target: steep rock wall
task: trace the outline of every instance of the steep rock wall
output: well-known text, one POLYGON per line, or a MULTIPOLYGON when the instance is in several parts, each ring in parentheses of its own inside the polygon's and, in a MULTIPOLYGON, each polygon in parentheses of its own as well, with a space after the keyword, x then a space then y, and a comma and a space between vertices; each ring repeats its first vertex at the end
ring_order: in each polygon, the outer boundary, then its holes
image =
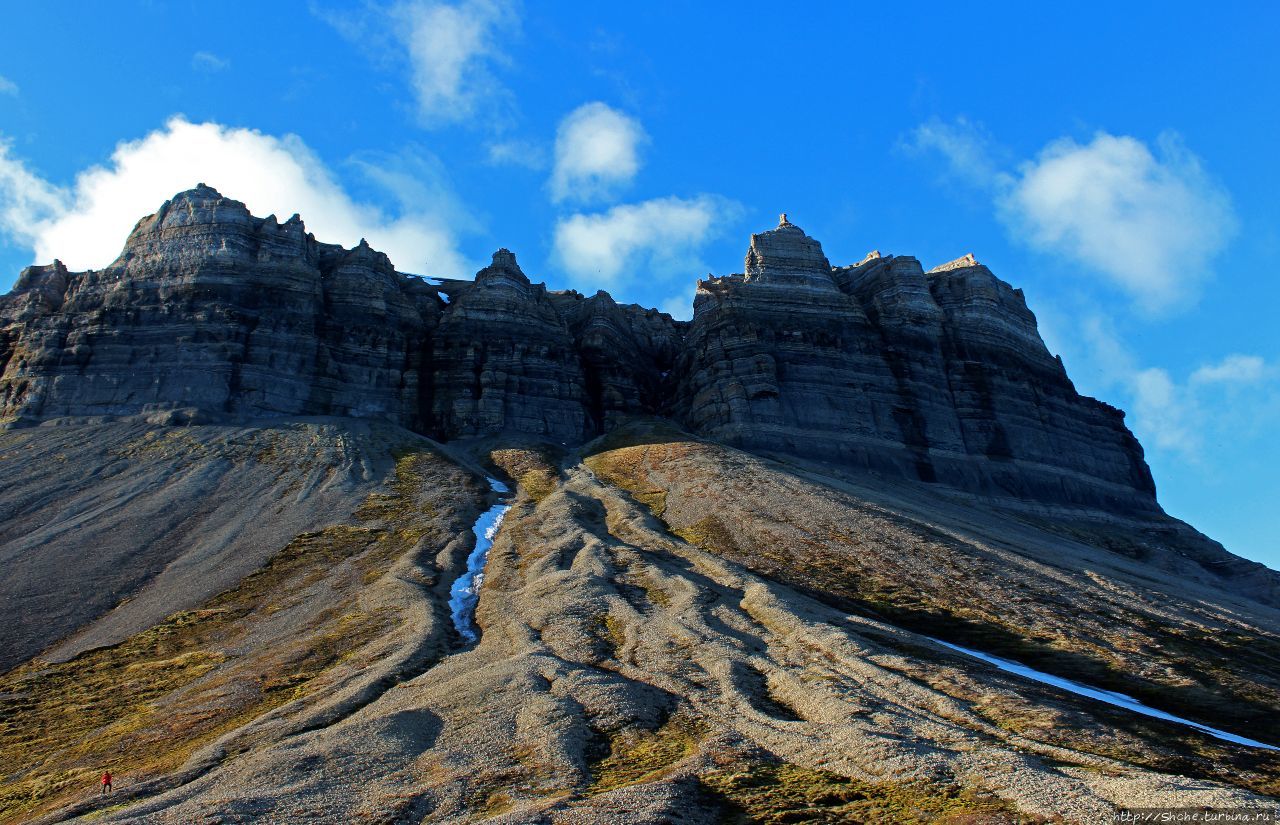
POLYGON ((12 293, 0 299, 0 422, 17 427, 69 417, 149 416, 161 422, 238 421, 271 416, 326 415, 381 419, 444 439, 512 431, 575 444, 637 415, 668 415, 703 436, 759 450, 805 455, 981 493, 1124 510, 1156 511, 1153 482, 1138 445, 1115 408, 1078 395, 1058 360, 1045 349, 1020 291, 999 280, 969 255, 926 274, 914 258, 873 255, 853 266, 832 268, 818 242, 789 221, 751 238, 743 274, 700 281, 690 324, 600 293, 554 292, 529 281, 510 252, 500 249, 472 281, 427 280, 402 273, 363 241, 353 249, 317 242, 296 215, 284 223, 253 217, 243 205, 203 185, 179 194, 137 224, 118 259, 102 271, 70 272, 59 263, 25 269, 12 293))
POLYGON ((820 245, 784 219, 776 229, 752 236, 744 274, 699 282, 690 334, 682 356, 674 413, 695 431, 739 446, 813 456, 983 493, 1119 509, 1156 510, 1154 486, 1140 447, 1116 409, 1078 394, 1058 360, 1046 350, 1022 295, 970 258, 925 274, 915 258, 871 256, 856 266, 831 269, 820 245))

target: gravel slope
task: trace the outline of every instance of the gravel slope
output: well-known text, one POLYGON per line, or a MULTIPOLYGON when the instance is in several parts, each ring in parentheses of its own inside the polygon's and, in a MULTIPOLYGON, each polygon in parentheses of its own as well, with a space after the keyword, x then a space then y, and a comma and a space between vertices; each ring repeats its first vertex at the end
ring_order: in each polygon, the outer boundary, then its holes
MULTIPOLYGON (((720 447, 708 452, 687 445, 649 465, 615 453, 645 471, 646 487, 620 485, 618 467, 600 462, 611 450, 548 465, 546 450, 506 450, 499 461, 519 491, 492 549, 476 617, 482 637, 469 648, 448 625, 448 587, 465 562, 471 523, 493 499, 475 460, 421 441, 346 522, 364 538, 299 561, 262 585, 240 584, 244 610, 233 633, 207 634, 193 651, 218 652, 215 666, 155 701, 177 713, 233 683, 235 672, 288 682, 283 701, 254 705, 165 768, 162 760, 139 772, 124 747, 115 769, 121 794, 106 811, 88 789, 37 820, 149 823, 440 822, 563 823, 768 821, 787 812, 817 822, 1043 821, 1102 822, 1119 805, 1257 805, 1280 778, 1275 758, 1059 693, 960 657, 881 616, 849 608, 856 593, 823 590, 830 580, 784 580, 755 561, 809 545, 785 534, 784 509, 800 508, 794 530, 838 521, 876 559, 907 537, 942 573, 1011 564, 1030 603, 1043 596, 1046 613, 1019 603, 1008 614, 1035 623, 1055 614, 1067 584, 1091 598, 1113 587, 1125 599, 1140 589, 1124 560, 1075 573, 1054 536, 1004 516, 950 501, 927 524, 930 544, 918 544, 926 503, 908 491, 859 495, 852 481, 818 476, 720 447), (305 639, 347 639, 341 651, 312 667, 304 681, 286 681, 301 665, 280 662, 287 645, 305 639), (732 555, 695 529, 707 507, 731 520, 737 538, 732 555)), ((1270 608, 1222 595, 1220 603, 1169 615, 1180 622, 1214 615, 1274 632, 1270 608)), ((900 565, 896 571, 922 593, 951 593, 923 571, 900 565)), ((832 581, 866 575, 847 559, 832 581)), ((215 600, 193 622, 198 627, 227 603, 215 600)), ((494 443, 476 444, 470 454, 488 458, 494 443)))

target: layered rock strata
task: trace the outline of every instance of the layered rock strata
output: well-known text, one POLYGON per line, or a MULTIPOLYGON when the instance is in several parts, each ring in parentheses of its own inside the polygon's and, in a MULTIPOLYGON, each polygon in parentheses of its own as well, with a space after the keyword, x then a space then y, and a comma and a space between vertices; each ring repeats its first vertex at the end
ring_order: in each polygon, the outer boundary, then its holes
POLYGON ((397 272, 389 259, 363 242, 353 249, 317 242, 296 215, 285 222, 252 217, 244 205, 202 185, 178 195, 135 226, 119 259, 101 271, 71 272, 59 263, 25 269, 12 293, 0 300, 0 417, 12 427, 71 417, 149 416, 164 422, 239 421, 272 416, 325 415, 381 419, 443 439, 513 431, 574 444, 638 415, 668 415, 699 434, 749 448, 804 455, 977 492, 1120 510, 1156 510, 1153 485, 1139 446, 1116 409, 1080 395, 1042 342, 1022 295, 968 255, 926 274, 914 258, 873 254, 851 267, 831 267, 819 243, 789 221, 752 237, 743 273, 699 282, 691 324, 633 305, 619 305, 606 293, 553 292, 528 280, 509 251, 500 250, 473 281, 429 280, 397 272))
POLYGON ((874 255, 851 267, 831 268, 820 245, 784 218, 776 229, 752 236, 744 273, 698 283, 695 314, 680 363, 681 379, 674 412, 695 431, 739 446, 813 456, 980 492, 1115 509, 1155 509, 1154 486, 1140 446, 1124 425, 1122 412, 1076 392, 1059 360, 1047 352, 1022 295, 969 256, 926 275, 915 258, 874 255))
POLYGON ((203 185, 179 195, 136 225, 118 259, 103 270, 69 274, 61 265, 28 268, 0 307, 4 328, 0 401, 5 419, 18 424, 68 416, 115 416, 164 412, 174 418, 219 420, 269 415, 326 414, 414 421, 422 336, 436 300, 427 287, 395 272, 386 256, 362 244, 353 250, 317 243, 296 215, 285 223, 252 217, 244 206, 203 185))

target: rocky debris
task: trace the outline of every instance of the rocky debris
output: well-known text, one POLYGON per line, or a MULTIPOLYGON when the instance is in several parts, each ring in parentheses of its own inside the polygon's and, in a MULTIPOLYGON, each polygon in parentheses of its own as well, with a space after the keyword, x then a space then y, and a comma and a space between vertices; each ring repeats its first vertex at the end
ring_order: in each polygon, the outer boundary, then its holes
POLYGON ((0 622, 5 629, 0 655, 0 673, 44 650, 46 658, 64 659, 96 647, 113 644, 177 612, 188 609, 251 574, 297 534, 334 522, 336 513, 350 512, 393 471, 395 449, 421 438, 378 422, 336 419, 279 420, 266 427, 225 426, 154 427, 141 420, 84 426, 27 428, 0 433, 0 568, 0 622), (45 650, 58 640, 70 638, 55 650, 45 650))
MULTIPOLYGON (((857 496, 836 478, 808 478, 768 461, 711 443, 667 440, 655 431, 609 436, 584 463, 568 458, 552 490, 536 498, 521 489, 493 546, 476 616, 482 635, 474 648, 448 638, 447 577, 461 565, 481 484, 435 457, 418 474, 397 474, 398 520, 384 516, 381 496, 365 504, 360 545, 348 558, 317 546, 164 629, 163 644, 146 635, 44 671, 42 678, 81 677, 86 693, 14 706, 23 715, 46 709, 58 731, 76 714, 52 715, 70 704, 128 699, 107 678, 140 671, 157 674, 149 713, 126 712, 135 729, 107 731, 68 747, 51 736, 38 742, 34 770, 3 779, 30 789, 49 776, 93 779, 81 762, 114 757, 126 741, 136 766, 113 800, 85 794, 73 783, 43 797, 12 795, 9 810, 26 821, 53 822, 91 813, 104 822, 173 823, 210 820, 617 823, 718 822, 740 802, 763 820, 857 822, 896 814, 1007 822, 1043 817, 1071 823, 1103 822, 1123 806, 1257 806, 1277 776, 1273 757, 1072 697, 950 654, 921 636, 837 605, 823 582, 782 581, 758 563, 802 545, 771 540, 769 532, 850 531, 862 541, 825 572, 827 582, 856 583, 859 564, 905 562, 925 597, 960 590, 995 609, 1032 592, 1049 610, 1023 630, 1097 651, 1098 633, 1136 643, 1151 627, 1128 620, 1136 591, 1164 594, 1142 604, 1172 630, 1217 625, 1261 643, 1273 642, 1274 611, 1162 576, 1096 557, 1088 575, 1062 571, 1052 537, 978 506, 968 509, 958 529, 945 509, 915 516, 888 492, 857 496), (728 490, 735 510, 724 515, 742 558, 734 558, 688 523, 716 507, 728 490), (1080 590, 1091 610, 1087 629, 1048 607, 1063 585, 1080 590), (944 527, 998 536, 992 545, 933 530, 938 517, 944 527), (630 480, 665 496, 647 508, 631 493, 630 480), (1001 579, 978 575, 998 558, 1012 565, 1001 579), (904 537, 935 545, 915 559, 904 537), (1028 555, 1001 548, 1015 536, 1028 555)), ((1164 655, 1188 668, 1215 667, 1209 647, 1164 655)), ((1248 668, 1236 685, 1270 678, 1248 668)), ((0 726, 0 751, 18 736, 0 726)), ((1178 678, 1155 667, 1151 678, 1178 678)))
POLYGON ((690 325, 640 306, 620 306, 606 293, 550 292, 524 275, 511 252, 501 249, 473 281, 429 281, 402 273, 364 241, 352 250, 316 241, 296 214, 286 222, 252 217, 243 205, 202 184, 177 196, 137 224, 119 258, 103 271, 69 272, 60 264, 28 268, 0 305, 0 421, 16 427, 69 417, 151 416, 156 421, 244 421, 263 416, 328 415, 380 419, 444 439, 517 431, 568 444, 610 430, 634 415, 668 414, 697 433, 754 449, 823 457, 849 465, 980 493, 1130 511, 1155 509, 1154 488, 1142 454, 1118 410, 1079 395, 1043 344, 1021 295, 968 255, 925 274, 914 258, 871 253, 855 266, 832 268, 817 241, 783 216, 776 229, 752 235, 743 273, 700 282, 690 325))

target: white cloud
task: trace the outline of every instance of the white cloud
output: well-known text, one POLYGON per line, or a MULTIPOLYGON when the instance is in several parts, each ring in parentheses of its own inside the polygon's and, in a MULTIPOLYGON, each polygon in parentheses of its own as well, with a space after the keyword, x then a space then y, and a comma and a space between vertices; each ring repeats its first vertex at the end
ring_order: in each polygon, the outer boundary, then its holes
POLYGON ((191 60, 192 68, 198 71, 209 73, 214 73, 229 68, 231 62, 211 52, 201 50, 194 53, 191 60))
POLYGON ((518 34, 520 20, 515 0, 463 0, 453 3, 436 0, 404 0, 392 3, 366 2, 359 10, 331 9, 313 5, 311 10, 376 62, 391 67, 406 67, 422 125, 435 127, 487 118, 490 123, 501 123, 501 107, 511 95, 494 73, 495 67, 509 63, 503 43, 518 34))
POLYGON ((323 241, 354 245, 364 236, 374 248, 386 252, 398 267, 407 271, 450 276, 468 275, 474 268, 456 249, 455 231, 468 222, 439 180, 418 181, 418 191, 406 189, 413 177, 405 169, 385 171, 379 179, 377 166, 370 161, 358 164, 373 182, 399 196, 402 209, 394 217, 378 207, 352 199, 327 167, 297 135, 271 136, 254 130, 191 122, 175 116, 163 127, 136 141, 119 143, 107 164, 83 170, 70 188, 55 187, 0 150, 0 226, 33 248, 38 263, 60 258, 72 269, 101 268, 115 259, 134 223, 174 194, 203 181, 229 197, 245 202, 252 214, 286 217, 298 211, 313 234, 323 241))
POLYGON ((543 146, 531 141, 519 140, 496 141, 487 145, 488 159, 489 163, 496 166, 517 166, 533 170, 540 170, 546 167, 547 162, 546 151, 543 146))
POLYGON ((0 230, 11 240, 21 245, 34 246, 43 225, 54 216, 67 209, 67 194, 29 171, 23 163, 11 155, 11 146, 8 141, 0 140, 0 230))
POLYGON ((1024 162, 1000 199, 1001 214, 1015 233, 1033 247, 1070 256, 1104 274, 1131 295, 1141 309, 1158 314, 1193 300, 1211 262, 1235 230, 1235 219, 1228 194, 1205 174, 1198 159, 1170 135, 1162 136, 1157 145, 1158 156, 1136 138, 1099 133, 1085 146, 1067 138, 1048 145, 1034 161, 1024 162))
POLYGON ((609 198, 634 178, 640 167, 639 149, 648 139, 639 122, 601 102, 593 102, 582 105, 566 116, 559 125, 556 138, 554 167, 550 183, 552 198, 557 202, 567 200, 588 201, 609 198))
POLYGON ((1094 316, 1083 319, 1080 330, 1085 347, 1079 355, 1088 360, 1088 366, 1099 375, 1103 387, 1120 395, 1129 411, 1128 425, 1148 449, 1155 448, 1175 453, 1185 460, 1198 461, 1202 447, 1201 429, 1195 425, 1204 419, 1204 415, 1194 395, 1184 386, 1177 384, 1166 369, 1141 366, 1137 357, 1118 335, 1111 320, 1101 316, 1094 316))
POLYGON ((11 80, 1 75, 0 76, 0 94, 13 96, 17 96, 19 93, 19 88, 17 84, 11 80))
POLYGON ((1269 379, 1277 372, 1260 356, 1233 354, 1181 377, 1162 367, 1144 366, 1117 333, 1112 319, 1094 315, 1081 321, 1078 339, 1082 346, 1073 346, 1067 358, 1077 376, 1094 376, 1104 394, 1117 396, 1129 411, 1128 424, 1146 448, 1163 451, 1191 464, 1200 465, 1206 460, 1206 443, 1241 442, 1260 434, 1269 434, 1280 419, 1280 383, 1269 379))
POLYGON ((515 20, 514 10, 509 4, 495 0, 470 0, 454 5, 426 0, 398 4, 393 11, 404 27, 401 36, 408 48, 420 116, 429 124, 466 120, 475 113, 478 102, 503 90, 492 73, 490 65, 503 59, 498 34, 512 26, 515 20))
POLYGON ((557 222, 554 235, 555 255, 561 265, 578 282, 593 286, 625 286, 644 272, 661 277, 682 274, 691 279, 704 269, 698 258, 700 248, 740 211, 737 203, 716 196, 702 195, 688 199, 671 197, 615 206, 606 212, 593 214, 574 214, 557 222))
POLYGON ((1209 384, 1245 384, 1257 382, 1263 378, 1267 371, 1266 363, 1261 357, 1249 355, 1233 354, 1226 357, 1216 364, 1205 365, 1192 372, 1191 379, 1192 383, 1209 384))
POLYGON ((1155 315, 1191 305, 1211 271, 1211 263, 1235 232, 1237 223, 1228 192, 1205 172, 1199 159, 1172 133, 1161 135, 1153 149, 1136 138, 1099 132, 1085 145, 1067 137, 1051 142, 1033 159, 1007 172, 998 161, 1002 151, 981 127, 961 118, 950 124, 934 120, 915 129, 905 146, 915 152, 935 151, 946 159, 952 175, 989 193, 1012 237, 1038 250, 1068 258, 1099 274, 1130 295, 1140 310, 1155 315))
POLYGON ((909 139, 903 142, 903 148, 914 154, 937 152, 944 157, 952 175, 966 183, 981 187, 989 187, 1000 179, 1001 173, 993 156, 995 152, 995 143, 984 129, 963 117, 958 117, 953 123, 947 123, 935 118, 913 130, 909 139))
POLYGON ((1149 436, 1148 444, 1154 443, 1157 448, 1179 452, 1188 458, 1198 458, 1202 447, 1200 422, 1204 419, 1204 413, 1193 394, 1184 385, 1176 384, 1166 369, 1158 368, 1145 368, 1134 373, 1130 378, 1135 428, 1149 436))

